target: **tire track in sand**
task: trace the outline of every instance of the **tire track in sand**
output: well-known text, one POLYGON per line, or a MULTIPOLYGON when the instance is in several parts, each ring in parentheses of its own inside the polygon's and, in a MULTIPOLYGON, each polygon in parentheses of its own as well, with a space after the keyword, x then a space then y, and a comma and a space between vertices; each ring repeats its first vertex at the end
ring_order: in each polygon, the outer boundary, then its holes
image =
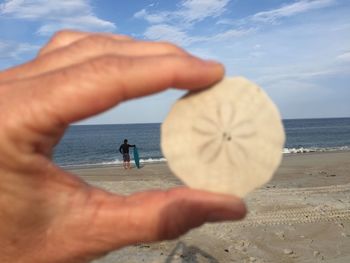
POLYGON ((337 209, 325 208, 311 208, 297 208, 285 210, 276 211, 272 211, 261 213, 248 215, 247 218, 240 222, 237 222, 236 225, 240 227, 250 226, 269 225, 298 224, 312 223, 319 222, 338 222, 350 220, 350 208, 337 209))
POLYGON ((319 198, 318 200, 319 194, 323 195, 325 194, 329 195, 329 199, 335 196, 343 195, 345 199, 349 199, 350 184, 345 184, 343 185, 336 185, 317 187, 295 188, 289 188, 261 189, 253 193, 254 199, 266 200, 267 197, 271 198, 273 196, 280 196, 281 202, 292 195, 297 195, 301 197, 312 195, 319 205, 305 207, 305 203, 303 207, 291 208, 284 208, 282 203, 280 209, 272 211, 260 212, 254 211, 246 217, 247 218, 235 224, 239 227, 252 226, 269 225, 302 224, 320 222, 333 222, 350 221, 350 207, 349 202, 345 202, 340 207, 338 202, 337 207, 325 206, 319 198))
POLYGON ((345 192, 350 191, 350 184, 346 184, 342 185, 335 185, 327 186, 315 187, 295 188, 277 188, 261 189, 256 191, 255 194, 267 194, 272 195, 270 194, 277 195, 294 194, 296 195, 301 193, 310 194, 334 193, 341 192, 345 192))

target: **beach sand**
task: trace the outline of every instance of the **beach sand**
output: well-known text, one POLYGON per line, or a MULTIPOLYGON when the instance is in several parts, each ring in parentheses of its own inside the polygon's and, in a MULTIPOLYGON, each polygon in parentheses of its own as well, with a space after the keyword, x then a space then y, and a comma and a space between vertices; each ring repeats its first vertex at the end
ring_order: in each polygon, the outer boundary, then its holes
MULTIPOLYGON (((151 244, 141 244, 128 247, 110 254, 94 263, 108 263, 159 262, 163 263, 188 262, 225 262, 350 262, 350 152, 329 152, 285 155, 281 166, 270 183, 250 194, 245 200, 250 212, 244 220, 237 222, 207 224, 190 232, 176 240, 151 244)), ((146 164, 140 169, 125 170, 121 167, 114 166, 83 169, 70 169, 91 184, 104 188, 117 193, 126 194, 149 189, 166 189, 183 184, 172 175, 165 162, 157 164, 146 164)))

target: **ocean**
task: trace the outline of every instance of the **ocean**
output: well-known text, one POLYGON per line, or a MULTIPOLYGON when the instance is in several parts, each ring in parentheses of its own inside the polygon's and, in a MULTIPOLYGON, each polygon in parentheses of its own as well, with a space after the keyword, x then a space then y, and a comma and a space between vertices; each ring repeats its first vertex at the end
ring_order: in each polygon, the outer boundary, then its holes
MULTIPOLYGON (((124 139, 127 138, 130 144, 136 144, 139 151, 141 162, 159 162, 166 161, 160 150, 160 123, 153 124, 127 124, 105 125, 74 125, 70 126, 60 142, 54 149, 54 160, 60 167, 79 166, 109 165, 116 164, 121 164, 122 157, 118 150, 124 139)), ((283 151, 284 154, 293 154, 322 151, 333 151, 350 150, 350 118, 332 118, 328 119, 293 119, 283 121, 287 137, 285 147, 283 151)))

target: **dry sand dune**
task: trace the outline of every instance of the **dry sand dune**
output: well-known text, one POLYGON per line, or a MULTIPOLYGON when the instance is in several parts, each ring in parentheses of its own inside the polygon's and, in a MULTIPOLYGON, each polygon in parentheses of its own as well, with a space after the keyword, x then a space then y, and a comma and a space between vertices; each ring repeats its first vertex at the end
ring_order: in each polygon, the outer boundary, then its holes
MULTIPOLYGON (((249 210, 248 216, 243 221, 217 224, 208 224, 190 232, 186 235, 177 240, 152 244, 141 244, 125 248, 94 262, 96 263, 139 262, 184 263, 189 262, 301 262, 350 262, 350 152, 334 152, 332 153, 316 153, 285 156, 282 165, 271 182, 262 188, 251 193, 246 199, 249 210)), ((149 164, 138 170, 125 171, 118 167, 103 167, 77 170, 73 170, 90 183, 112 191, 125 194, 148 189, 160 188, 164 189, 180 185, 180 181, 173 177, 165 164, 149 164)))

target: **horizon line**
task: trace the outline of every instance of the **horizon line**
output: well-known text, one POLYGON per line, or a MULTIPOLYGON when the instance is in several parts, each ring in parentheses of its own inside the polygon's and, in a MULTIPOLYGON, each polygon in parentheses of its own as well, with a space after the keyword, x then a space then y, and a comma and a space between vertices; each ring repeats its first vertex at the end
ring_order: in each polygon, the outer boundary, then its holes
MULTIPOLYGON (((149 124, 160 124, 163 122, 132 122, 130 123, 113 123, 89 124, 69 124, 72 126, 84 126, 101 125, 130 125, 149 124)), ((308 118, 310 117, 304 118, 290 118, 282 119, 282 121, 295 120, 306 120, 325 119, 346 119, 350 118, 350 116, 346 117, 326 117, 308 118)))

